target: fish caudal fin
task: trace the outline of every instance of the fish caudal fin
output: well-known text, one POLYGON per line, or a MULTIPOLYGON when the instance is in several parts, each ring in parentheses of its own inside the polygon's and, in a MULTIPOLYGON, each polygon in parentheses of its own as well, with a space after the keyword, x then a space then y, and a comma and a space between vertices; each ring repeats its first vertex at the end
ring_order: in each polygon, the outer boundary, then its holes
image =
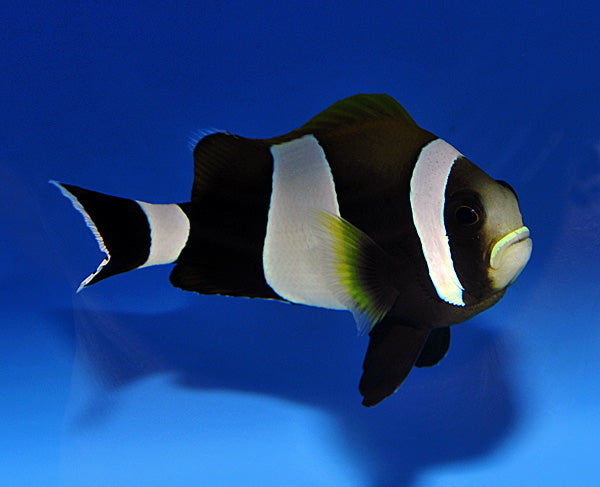
POLYGON ((82 215, 87 225, 94 235, 105 257, 96 270, 81 283, 78 292, 85 287, 116 274, 147 266, 170 263, 175 261, 185 246, 189 235, 189 219, 177 204, 153 204, 112 196, 70 185, 51 181, 82 215))

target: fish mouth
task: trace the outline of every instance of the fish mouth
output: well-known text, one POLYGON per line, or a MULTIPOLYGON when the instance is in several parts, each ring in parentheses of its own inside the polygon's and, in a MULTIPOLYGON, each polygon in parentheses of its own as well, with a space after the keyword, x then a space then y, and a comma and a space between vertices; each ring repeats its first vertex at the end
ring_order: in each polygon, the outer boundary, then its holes
POLYGON ((498 289, 506 287, 513 283, 526 265, 530 257, 532 249, 532 242, 530 236, 530 232, 527 227, 523 226, 506 235, 494 244, 491 251, 489 264, 490 268, 489 272, 489 276, 494 286, 498 289))
POLYGON ((506 253, 510 248, 512 246, 528 239, 530 240, 530 232, 528 228, 523 226, 518 229, 508 234, 501 239, 493 246, 490 259, 490 265, 492 269, 500 269, 506 253))

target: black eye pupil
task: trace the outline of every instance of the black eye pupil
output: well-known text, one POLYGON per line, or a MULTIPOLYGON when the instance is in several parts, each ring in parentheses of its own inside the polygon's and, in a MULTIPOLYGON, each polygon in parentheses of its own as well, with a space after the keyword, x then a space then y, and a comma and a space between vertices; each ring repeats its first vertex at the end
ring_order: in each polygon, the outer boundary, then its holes
POLYGON ((479 216, 477 212, 472 208, 468 206, 460 206, 456 211, 456 218, 459 223, 463 225, 467 225, 469 226, 474 224, 479 221, 479 216))

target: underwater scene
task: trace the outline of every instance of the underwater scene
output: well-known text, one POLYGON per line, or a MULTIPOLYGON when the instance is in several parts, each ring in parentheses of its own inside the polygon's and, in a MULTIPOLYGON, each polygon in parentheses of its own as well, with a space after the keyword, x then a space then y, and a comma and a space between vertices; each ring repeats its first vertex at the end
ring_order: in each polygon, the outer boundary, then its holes
POLYGON ((0 289, 0 486, 303 486, 384 487, 600 485, 597 457, 600 445, 600 5, 595 2, 379 2, 322 2, 4 2, 0 8, 3 23, 0 89, 0 289))

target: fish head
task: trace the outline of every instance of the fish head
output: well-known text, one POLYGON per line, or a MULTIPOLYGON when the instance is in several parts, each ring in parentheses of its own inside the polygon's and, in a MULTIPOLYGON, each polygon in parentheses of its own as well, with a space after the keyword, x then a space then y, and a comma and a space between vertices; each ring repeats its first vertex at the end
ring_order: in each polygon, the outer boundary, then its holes
POLYGON ((504 289, 513 283, 522 271, 529 260, 532 249, 532 242, 529 229, 523 223, 517 195, 510 185, 502 181, 495 181, 486 194, 484 199, 489 210, 489 215, 483 229, 484 234, 488 243, 485 255, 488 266, 488 275, 493 289, 498 290, 504 289))
POLYGON ((516 192, 505 182, 495 180, 464 157, 457 161, 447 188, 444 219, 454 262, 457 272, 466 294, 479 301, 502 292, 515 281, 526 265, 531 255, 532 245, 529 229, 524 225, 516 192))

